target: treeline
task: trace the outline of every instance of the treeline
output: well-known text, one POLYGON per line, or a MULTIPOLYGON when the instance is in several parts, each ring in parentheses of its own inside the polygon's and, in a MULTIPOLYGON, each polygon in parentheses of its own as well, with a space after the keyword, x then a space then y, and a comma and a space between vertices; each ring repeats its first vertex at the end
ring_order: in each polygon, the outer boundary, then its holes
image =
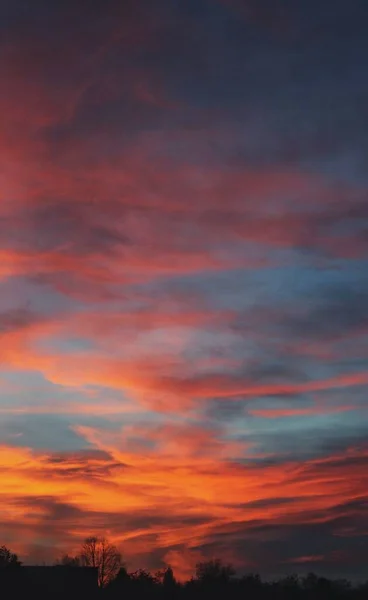
POLYGON ((90 598, 95 597, 137 599, 144 598, 156 600, 204 600, 208 599, 263 600, 368 600, 368 583, 355 586, 345 579, 330 580, 311 573, 304 577, 293 575, 271 582, 262 581, 259 575, 253 574, 237 577, 234 567, 218 559, 197 563, 194 576, 187 582, 177 582, 171 566, 154 574, 142 569, 132 572, 128 572, 116 547, 103 538, 91 537, 86 539, 79 554, 74 556, 64 555, 52 567, 36 568, 47 581, 47 594, 41 581, 34 585, 34 580, 22 579, 22 573, 26 573, 35 567, 23 567, 17 556, 4 546, 0 547, 0 598, 17 597, 28 595, 38 598, 48 597, 63 598, 69 594, 90 598), (91 571, 95 579, 90 578, 91 571), (88 574, 84 581, 83 576, 88 574))
POLYGON ((175 579, 172 569, 168 567, 163 574, 153 575, 144 571, 140 571, 130 574, 122 571, 105 589, 106 596, 110 598, 143 598, 153 598, 159 600, 216 600, 308 600, 368 600, 368 584, 354 587, 348 580, 329 580, 311 573, 305 577, 300 577, 293 575, 271 582, 262 581, 259 575, 255 574, 238 577, 231 565, 222 564, 221 559, 217 559, 197 564, 194 578, 184 583, 178 583, 175 579))

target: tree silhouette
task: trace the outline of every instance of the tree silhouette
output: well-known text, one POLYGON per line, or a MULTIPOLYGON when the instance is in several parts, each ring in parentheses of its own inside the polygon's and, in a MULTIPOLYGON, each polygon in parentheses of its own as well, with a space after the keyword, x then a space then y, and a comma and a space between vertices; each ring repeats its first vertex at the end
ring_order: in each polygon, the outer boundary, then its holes
POLYGON ((228 583, 231 577, 235 575, 235 570, 231 564, 223 564, 220 559, 216 559, 204 562, 200 562, 196 564, 196 578, 199 582, 204 583, 228 583))
POLYGON ((137 583, 146 585, 147 586, 151 586, 159 583, 159 576, 151 574, 150 572, 144 569, 138 569, 137 571, 130 573, 130 577, 132 581, 137 583))
POLYGON ((118 573, 122 565, 122 558, 120 553, 116 547, 108 542, 105 538, 101 538, 93 536, 86 539, 82 546, 80 557, 82 566, 98 567, 98 582, 100 587, 105 587, 118 573))
POLYGON ((56 561, 55 566, 72 567, 80 567, 81 565, 81 558, 78 556, 71 556, 67 554, 66 554, 56 561))
POLYGON ((16 567, 20 567, 22 563, 18 560, 18 556, 14 553, 13 553, 4 545, 0 547, 0 568, 16 567))
POLYGON ((170 589, 176 586, 177 583, 172 569, 169 565, 166 570, 165 570, 163 574, 162 583, 165 588, 170 589))
POLYGON ((5 546, 0 546, 0 599, 36 597, 40 600, 52 598, 81 597, 95 598, 99 597, 113 600, 119 598, 155 600, 223 600, 273 600, 368 600, 368 582, 364 584, 353 584, 344 579, 329 579, 312 573, 302 576, 297 574, 270 581, 262 581, 258 574, 249 574, 236 578, 233 566, 218 559, 201 562, 196 565, 196 577, 184 582, 177 582, 170 566, 154 574, 142 568, 129 573, 121 562, 121 556, 116 547, 103 538, 89 536, 82 546, 80 554, 76 556, 65 554, 53 565, 66 569, 44 566, 23 566, 16 555, 5 546), (69 568, 70 567, 95 567, 92 569, 69 568), (97 584, 103 589, 99 592, 97 584))

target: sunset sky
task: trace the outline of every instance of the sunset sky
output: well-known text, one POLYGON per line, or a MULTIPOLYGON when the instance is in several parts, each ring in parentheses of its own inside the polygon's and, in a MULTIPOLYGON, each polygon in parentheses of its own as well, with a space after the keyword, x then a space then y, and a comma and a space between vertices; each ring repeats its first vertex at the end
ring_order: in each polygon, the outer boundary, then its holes
POLYGON ((180 578, 190 576, 197 561, 218 557, 233 563, 238 572, 258 571, 265 577, 310 570, 329 576, 363 577, 368 561, 368 143, 367 0, 0 0, 0 539, 28 563, 51 562, 64 552, 75 553, 86 535, 103 534, 121 548, 129 569, 144 567, 155 570, 169 563, 180 578))

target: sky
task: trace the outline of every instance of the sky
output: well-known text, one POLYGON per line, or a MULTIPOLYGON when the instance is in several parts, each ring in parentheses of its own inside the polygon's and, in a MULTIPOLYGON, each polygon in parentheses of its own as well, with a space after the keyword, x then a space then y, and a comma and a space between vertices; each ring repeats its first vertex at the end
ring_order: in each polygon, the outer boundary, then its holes
POLYGON ((368 263, 368 98, 366 0, 64 0, 0 0, 0 525, 1 539, 28 564, 50 562, 65 552, 75 553, 86 535, 104 535, 121 548, 129 569, 158 569, 170 563, 179 579, 191 576, 196 562, 217 557, 233 564, 239 573, 257 571, 267 578, 293 572, 362 578, 368 561, 368 263))

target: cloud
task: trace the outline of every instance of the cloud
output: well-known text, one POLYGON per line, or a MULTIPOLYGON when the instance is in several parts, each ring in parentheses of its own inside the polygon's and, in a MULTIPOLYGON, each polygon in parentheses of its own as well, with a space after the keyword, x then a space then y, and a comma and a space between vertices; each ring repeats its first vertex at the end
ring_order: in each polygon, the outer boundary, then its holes
POLYGON ((300 556, 314 556, 317 543, 327 563, 327 555, 339 547, 350 547, 361 534, 366 500, 365 493, 366 449, 351 449, 336 455, 328 455, 305 463, 295 461, 254 468, 249 465, 225 460, 217 443, 211 447, 201 438, 198 448, 205 447, 210 453, 187 454, 183 449, 190 438, 179 436, 176 426, 171 431, 159 429, 153 431, 161 443, 153 453, 131 444, 128 434, 122 431, 120 436, 86 428, 81 431, 97 450, 57 454, 37 453, 14 447, 2 447, 3 483, 1 495, 6 519, 4 530, 10 540, 16 520, 23 523, 23 542, 17 541, 19 549, 27 556, 36 540, 47 539, 55 554, 69 548, 76 549, 82 538, 92 531, 108 531, 110 537, 121 546, 127 559, 132 565, 145 552, 150 551, 162 559, 178 556, 178 548, 182 548, 183 573, 194 565, 190 555, 206 557, 210 547, 212 553, 221 552, 225 543, 231 549, 240 565, 252 561, 261 569, 269 569, 274 543, 280 544, 279 565, 300 556), (265 561, 257 551, 252 557, 252 549, 257 547, 265 550, 265 561), (283 497, 276 496, 279 489, 283 490, 283 497))
POLYGON ((306 408, 286 408, 282 409, 278 408, 272 409, 252 409, 248 412, 253 416, 271 419, 276 418, 295 417, 296 416, 313 415, 335 413, 335 412, 340 413, 351 411, 356 409, 355 405, 351 405, 332 407, 328 407, 321 405, 323 406, 317 406, 306 408))
POLYGON ((155 569, 170 561, 182 577, 190 574, 196 561, 219 554, 240 568, 259 568, 270 574, 291 567, 354 572, 361 568, 360 544, 365 509, 367 349, 367 143, 361 127, 365 121, 367 81, 364 62, 366 35, 360 2, 335 2, 332 10, 302 1, 286 11, 275 2, 201 1, 184 3, 116 2, 47 2, 40 0, 21 10, 9 2, 1 8, 0 79, 7 82, 2 97, 0 197, 0 429, 4 541, 31 562, 76 549, 86 533, 104 532, 121 547, 132 565, 155 569))

